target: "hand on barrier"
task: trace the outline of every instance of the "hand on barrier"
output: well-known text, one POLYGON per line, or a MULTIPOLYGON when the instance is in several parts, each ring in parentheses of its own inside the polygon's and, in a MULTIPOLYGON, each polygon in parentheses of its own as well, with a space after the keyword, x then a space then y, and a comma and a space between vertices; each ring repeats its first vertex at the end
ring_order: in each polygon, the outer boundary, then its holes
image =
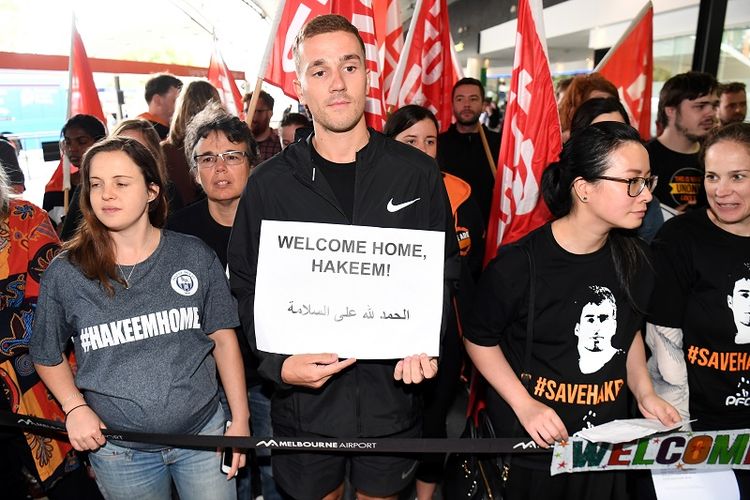
POLYGON ((561 419, 553 409, 529 396, 520 409, 513 408, 520 422, 524 428, 539 446, 543 448, 548 448, 556 442, 562 441, 568 439, 568 433, 561 419))
POLYGON ((86 404, 80 404, 67 411, 65 423, 70 442, 77 451, 95 451, 106 443, 106 439, 102 434, 101 429, 106 429, 105 424, 101 421, 96 413, 86 404))
MULTIPOLYGON (((224 436, 231 437, 250 437, 249 422, 240 420, 238 421, 233 421, 224 434, 224 436)), ((246 455, 245 451, 235 448, 234 448, 231 468, 227 474, 227 480, 231 480, 236 475, 238 470, 246 465, 246 455)))

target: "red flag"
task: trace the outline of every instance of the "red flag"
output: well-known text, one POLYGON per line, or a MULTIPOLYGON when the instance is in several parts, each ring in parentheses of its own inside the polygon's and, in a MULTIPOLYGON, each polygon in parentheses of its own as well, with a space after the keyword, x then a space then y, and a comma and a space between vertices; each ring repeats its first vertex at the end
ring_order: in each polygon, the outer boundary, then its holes
POLYGON ((519 0, 516 45, 509 97, 504 123, 498 169, 489 220, 485 261, 489 262, 495 256, 499 245, 515 241, 547 222, 552 217, 540 195, 540 185, 541 175, 546 166, 558 158, 562 145, 559 119, 549 67, 542 15, 542 0, 519 0))
POLYGON ((375 15, 375 24, 378 41, 379 60, 382 73, 383 88, 386 93, 391 88, 394 74, 398 61, 399 57, 402 52, 404 44, 403 29, 400 19, 400 9, 398 0, 376 0, 372 3, 375 15))
POLYGON ((284 4, 283 10, 278 21, 278 27, 274 35, 274 40, 269 62, 265 75, 264 80, 281 88, 284 93, 294 99, 298 98, 292 82, 296 79, 294 59, 292 53, 292 48, 297 35, 308 21, 316 16, 331 13, 332 4, 331 0, 287 0, 284 4))
POLYGON ((651 98, 653 74, 653 6, 649 0, 638 14, 615 46, 610 49, 594 71, 598 71, 617 87, 620 98, 630 117, 631 124, 638 130, 642 138, 646 140, 650 138, 651 118, 651 98))
POLYGON ((333 0, 333 13, 346 17, 359 31, 365 46, 366 66, 369 71, 369 92, 366 98, 365 115, 367 125, 377 130, 382 130, 385 119, 383 104, 382 81, 378 55, 374 16, 372 2, 364 2, 360 0, 333 0))
POLYGON ((278 86, 290 97, 298 99, 293 83, 296 78, 292 49, 295 38, 306 22, 318 15, 334 13, 344 16, 358 29, 365 45, 366 66, 370 71, 369 78, 370 90, 367 96, 365 112, 367 124, 377 130, 381 130, 384 122, 382 99, 382 86, 378 60, 373 10, 371 2, 363 2, 359 0, 287 0, 281 15, 275 36, 269 64, 264 80, 278 86))
MULTIPOLYGON (((88 59, 82 40, 73 21, 71 37, 71 49, 69 67, 69 86, 67 119, 81 113, 95 116, 105 124, 106 123, 88 59)), ((50 191, 62 191, 64 186, 63 160, 61 161, 45 188, 45 192, 50 191)))
POLYGON ((234 79, 220 53, 216 42, 214 42, 214 47, 210 61, 207 78, 210 83, 218 89, 222 103, 227 111, 244 119, 242 97, 234 79))
POLYGON ((417 0, 404 47, 387 96, 387 106, 399 107, 409 104, 418 104, 430 109, 437 117, 441 131, 448 129, 453 117, 451 93, 454 83, 460 78, 461 72, 457 64, 450 35, 450 27, 446 0, 417 0))

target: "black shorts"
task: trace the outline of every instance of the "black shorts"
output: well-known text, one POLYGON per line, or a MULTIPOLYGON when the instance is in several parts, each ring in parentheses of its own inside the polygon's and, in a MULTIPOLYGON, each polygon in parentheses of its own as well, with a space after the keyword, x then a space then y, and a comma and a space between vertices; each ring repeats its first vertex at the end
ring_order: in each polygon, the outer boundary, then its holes
MULTIPOLYGON (((350 482, 355 489, 371 496, 390 496, 396 494, 408 486, 414 477, 418 462, 416 454, 391 454, 367 453, 363 454, 351 453, 315 453, 272 451, 273 477, 277 484, 289 495, 297 500, 318 500, 337 488, 344 482, 348 466, 350 482)), ((280 437, 327 438, 288 427, 274 425, 274 436, 280 437)), ((421 438, 421 428, 415 427, 383 438, 421 438)))

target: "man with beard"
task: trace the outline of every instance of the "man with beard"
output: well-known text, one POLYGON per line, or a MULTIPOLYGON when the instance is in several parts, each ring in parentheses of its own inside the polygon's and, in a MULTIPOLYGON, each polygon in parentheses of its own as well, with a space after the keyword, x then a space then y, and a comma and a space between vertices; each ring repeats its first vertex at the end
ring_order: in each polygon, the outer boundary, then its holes
POLYGON ((653 193, 660 201, 666 218, 683 212, 689 207, 697 204, 700 187, 703 181, 703 172, 699 165, 698 154, 702 140, 715 125, 715 120, 719 99, 716 92, 718 84, 715 78, 707 73, 693 71, 676 75, 665 82, 659 97, 657 120, 665 129, 662 134, 647 144, 653 176, 659 176, 659 181, 653 193))
POLYGON ((270 122, 273 114, 274 98, 264 91, 260 91, 256 107, 252 116, 248 116, 249 105, 253 96, 252 92, 246 94, 243 98, 245 119, 250 127, 253 137, 258 145, 259 153, 259 161, 263 162, 281 151, 282 148, 278 134, 274 129, 270 127, 270 122))
POLYGON ((483 109, 484 88, 481 82, 473 78, 464 78, 455 83, 452 93, 453 111, 456 121, 448 130, 440 134, 438 139, 437 160, 441 170, 461 178, 471 186, 471 190, 481 209, 485 225, 488 221, 494 185, 494 177, 479 132, 479 127, 483 128, 492 156, 495 162, 499 154, 501 136, 478 122, 483 109))
MULTIPOLYGON (((305 141, 295 142, 254 170, 241 197, 230 239, 228 257, 231 286, 236 297, 244 331, 259 360, 259 374, 275 384, 271 413, 275 438, 303 437, 313 440, 321 437, 358 438, 386 437, 413 438, 421 436, 421 405, 414 385, 437 375, 437 360, 420 353, 401 360, 369 360, 340 359, 336 352, 284 355, 258 351, 255 333, 254 303, 261 224, 264 219, 410 229, 445 232, 445 299, 457 271, 457 244, 448 200, 440 172, 432 159, 415 148, 390 139, 366 126, 364 111, 369 86, 364 43, 356 28, 339 15, 313 17, 298 34, 293 47, 297 79, 294 83, 300 102, 308 107, 313 118, 313 135, 305 141)), ((281 452, 272 454, 273 474, 279 486, 294 499, 341 499, 347 475, 359 499, 394 499, 413 479, 417 463, 414 455, 281 452)), ((444 300, 444 314, 449 301, 444 300)))
POLYGON ((718 88, 718 94, 720 99, 720 103, 717 115, 721 126, 725 126, 731 123, 739 122, 743 122, 746 117, 747 108, 746 85, 741 82, 729 82, 731 83, 720 84, 718 88))

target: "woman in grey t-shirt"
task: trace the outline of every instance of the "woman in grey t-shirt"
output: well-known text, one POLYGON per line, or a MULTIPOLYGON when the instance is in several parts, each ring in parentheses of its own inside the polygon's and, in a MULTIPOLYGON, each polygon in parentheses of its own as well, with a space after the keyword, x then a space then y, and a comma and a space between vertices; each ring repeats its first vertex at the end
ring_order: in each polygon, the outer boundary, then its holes
MULTIPOLYGON (((247 399, 241 357, 233 328, 238 325, 237 308, 216 255, 198 239, 162 230, 167 211, 164 176, 150 152, 134 139, 112 138, 91 147, 82 164, 81 224, 76 235, 50 265, 42 283, 30 349, 39 375, 64 408, 69 439, 77 450, 89 450, 99 486, 108 498, 170 498, 170 483, 174 481, 181 498, 235 498, 234 482, 220 472, 219 455, 214 451, 187 450, 105 440, 100 429, 109 427, 124 431, 187 434, 222 434, 225 418, 218 402, 216 370, 223 381, 233 422, 226 435, 249 436, 247 399), (63 354, 69 340, 73 342, 78 366, 75 378, 63 354)), ((236 451, 229 478, 244 464, 245 456, 236 451)))

